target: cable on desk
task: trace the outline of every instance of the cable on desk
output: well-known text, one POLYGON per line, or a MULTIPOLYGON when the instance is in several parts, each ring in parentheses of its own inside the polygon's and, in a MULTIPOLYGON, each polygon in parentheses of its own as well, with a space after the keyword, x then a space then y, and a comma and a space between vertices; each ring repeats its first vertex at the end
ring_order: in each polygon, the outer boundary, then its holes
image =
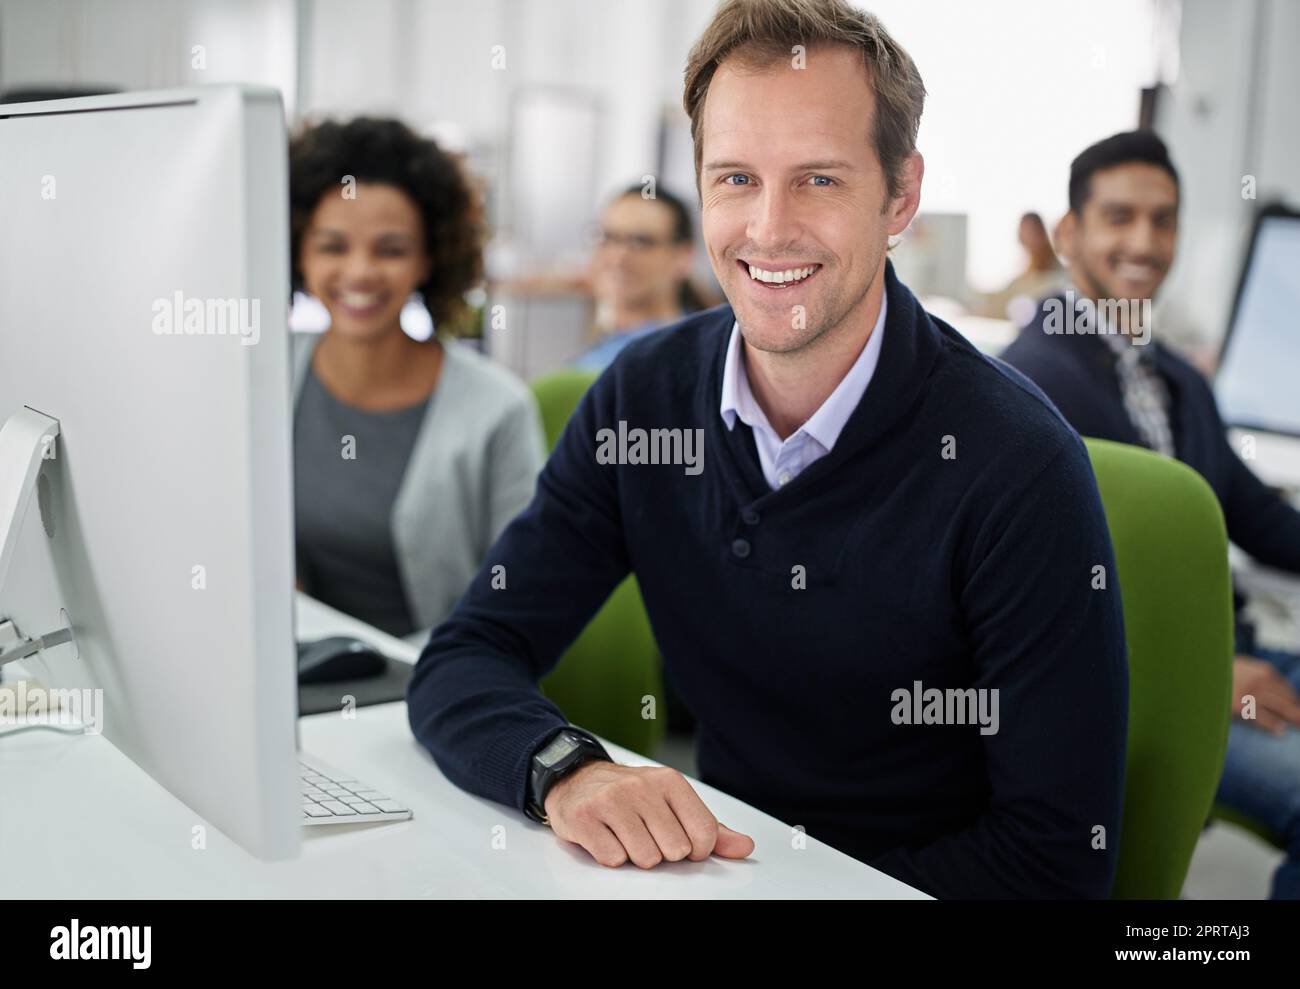
POLYGON ((86 733, 84 726, 78 727, 63 727, 52 725, 27 725, 0 732, 0 739, 28 731, 46 730, 69 735, 80 735, 86 733))

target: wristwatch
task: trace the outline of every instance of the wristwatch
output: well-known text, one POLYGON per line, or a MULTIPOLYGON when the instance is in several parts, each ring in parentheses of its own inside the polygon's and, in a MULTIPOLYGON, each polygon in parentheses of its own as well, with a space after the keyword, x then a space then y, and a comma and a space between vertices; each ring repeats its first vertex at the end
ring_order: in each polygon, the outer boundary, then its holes
POLYGON ((558 729, 538 750, 532 759, 524 811, 529 818, 544 825, 550 825, 544 808, 547 794, 556 782, 585 763, 598 760, 613 761, 609 754, 595 737, 579 729, 569 726, 558 729))

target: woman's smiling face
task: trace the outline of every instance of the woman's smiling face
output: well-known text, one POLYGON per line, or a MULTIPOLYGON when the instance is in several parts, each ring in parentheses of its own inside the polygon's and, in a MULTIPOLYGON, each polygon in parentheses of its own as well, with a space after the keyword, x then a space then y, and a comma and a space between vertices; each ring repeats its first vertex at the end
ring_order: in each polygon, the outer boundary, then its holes
POLYGON ((351 337, 366 338, 380 335, 399 326, 400 311, 410 296, 428 277, 432 266, 426 250, 423 220, 416 204, 404 191, 392 185, 359 183, 354 198, 344 198, 340 191, 326 194, 317 205, 303 237, 299 264, 306 290, 320 300, 329 312, 332 330, 351 337))

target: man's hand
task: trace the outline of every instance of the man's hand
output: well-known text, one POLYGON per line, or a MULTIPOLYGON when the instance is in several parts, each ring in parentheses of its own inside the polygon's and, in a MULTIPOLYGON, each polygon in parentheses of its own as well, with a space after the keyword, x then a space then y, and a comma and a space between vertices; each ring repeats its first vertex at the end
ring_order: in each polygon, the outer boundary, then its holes
POLYGON ((617 867, 629 860, 647 870, 664 861, 703 861, 714 853, 726 858, 744 858, 754 850, 754 840, 719 823, 683 776, 671 768, 624 766, 601 760, 584 764, 552 786, 546 797, 544 810, 552 828, 559 837, 583 846, 602 866, 617 867))
POLYGON ((1300 727, 1300 699, 1287 681, 1271 663, 1247 656, 1236 656, 1233 665, 1232 688, 1233 715, 1241 719, 1243 710, 1243 697, 1250 696, 1255 698, 1255 719, 1243 719, 1255 727, 1279 735, 1285 734, 1287 723, 1300 727))

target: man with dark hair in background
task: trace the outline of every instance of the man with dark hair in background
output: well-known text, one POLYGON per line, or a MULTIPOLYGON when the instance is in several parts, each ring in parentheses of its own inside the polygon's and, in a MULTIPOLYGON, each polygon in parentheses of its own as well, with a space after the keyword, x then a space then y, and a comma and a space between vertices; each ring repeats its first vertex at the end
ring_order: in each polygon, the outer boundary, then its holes
MULTIPOLYGON (((1230 447, 1211 389, 1198 371, 1151 335, 1149 307, 1175 258, 1180 194, 1178 176, 1163 142, 1149 131, 1116 134, 1085 149, 1070 167, 1069 211, 1057 228, 1058 245, 1073 283, 1069 293, 1042 301, 1036 316, 1001 357, 1034 380, 1082 435, 1144 446, 1187 463, 1210 483, 1222 507, 1230 539, 1263 564, 1300 574, 1300 514, 1263 484, 1230 447), (1064 332, 1050 322, 1059 314, 1072 321, 1078 315, 1111 311, 1119 317, 1111 324, 1091 314, 1084 325, 1090 332, 1064 332)), ((1300 899, 1300 656, 1254 648, 1252 628, 1239 620, 1232 680, 1233 720, 1218 800, 1267 826, 1284 841, 1288 856, 1274 876, 1273 898, 1300 899), (1257 718, 1241 720, 1247 696, 1257 701, 1257 718)))

